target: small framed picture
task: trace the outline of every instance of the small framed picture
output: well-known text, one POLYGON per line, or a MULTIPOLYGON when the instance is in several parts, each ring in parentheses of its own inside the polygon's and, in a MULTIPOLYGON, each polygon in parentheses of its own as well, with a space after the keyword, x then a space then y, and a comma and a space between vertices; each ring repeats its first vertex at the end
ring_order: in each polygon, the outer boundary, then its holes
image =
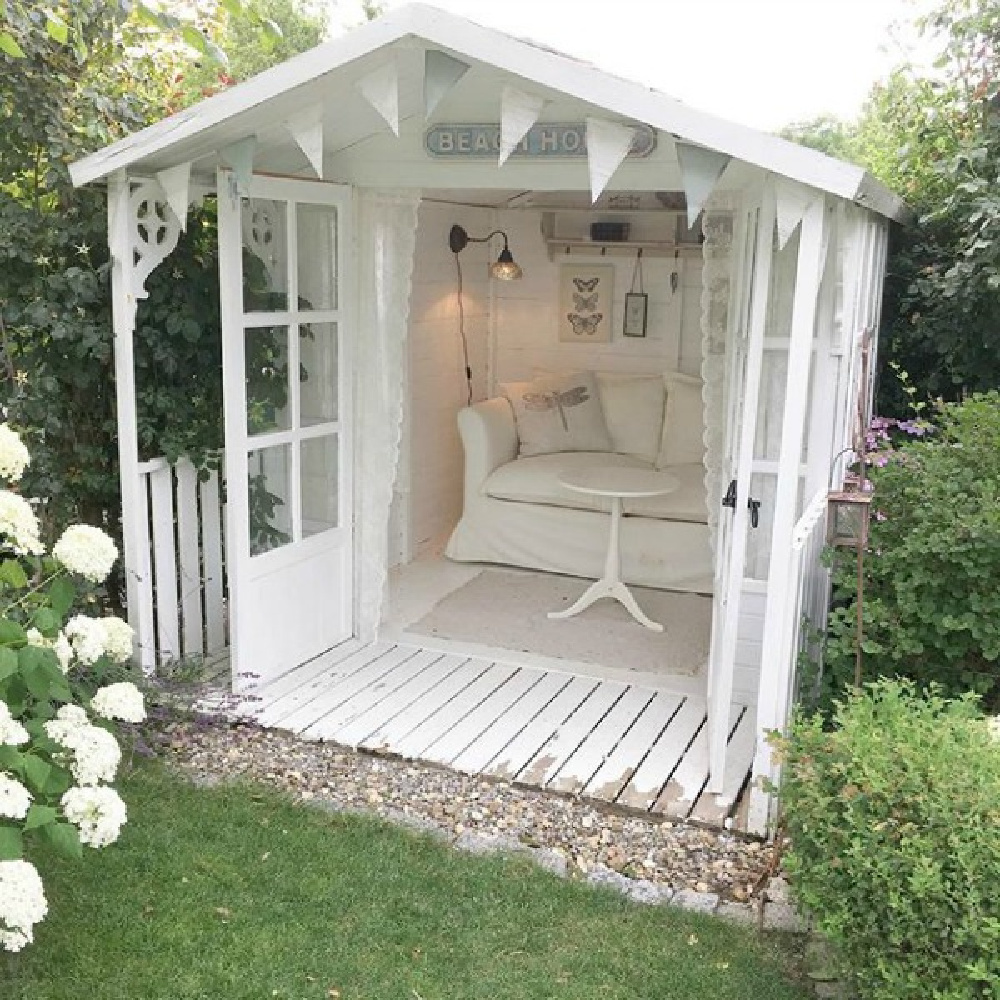
POLYGON ((647 293, 637 292, 630 292, 625 294, 625 300, 623 334, 628 337, 646 337, 648 298, 647 293))

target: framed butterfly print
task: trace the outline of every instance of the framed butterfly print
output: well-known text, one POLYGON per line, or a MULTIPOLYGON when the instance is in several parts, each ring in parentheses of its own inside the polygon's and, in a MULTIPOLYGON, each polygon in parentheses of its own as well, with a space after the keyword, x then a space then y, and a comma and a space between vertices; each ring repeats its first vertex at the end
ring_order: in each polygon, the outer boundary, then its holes
POLYGON ((565 342, 588 343, 606 343, 611 341, 611 328, 615 269, 613 265, 601 264, 571 263, 561 265, 560 273, 559 340, 565 342))

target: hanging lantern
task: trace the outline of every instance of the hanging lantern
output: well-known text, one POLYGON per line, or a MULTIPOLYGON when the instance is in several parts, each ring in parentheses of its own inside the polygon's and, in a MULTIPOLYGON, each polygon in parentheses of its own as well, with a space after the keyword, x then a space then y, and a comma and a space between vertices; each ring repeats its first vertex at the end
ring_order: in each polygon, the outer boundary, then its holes
POLYGON ((856 488, 828 493, 827 543, 833 546, 851 548, 862 552, 867 547, 872 493, 856 488))

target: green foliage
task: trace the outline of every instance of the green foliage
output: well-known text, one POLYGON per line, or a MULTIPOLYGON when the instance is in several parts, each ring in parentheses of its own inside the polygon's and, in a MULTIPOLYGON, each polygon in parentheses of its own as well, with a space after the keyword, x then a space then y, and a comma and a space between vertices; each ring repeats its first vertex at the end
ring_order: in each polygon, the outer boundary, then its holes
POLYGON ((921 697, 908 682, 882 680, 854 693, 836 709, 834 730, 826 731, 820 717, 797 719, 788 738, 774 738, 784 762, 781 802, 792 846, 785 863, 795 894, 856 975, 862 996, 871 1000, 910 1000, 917 997, 980 1000, 1000 994, 1000 842, 996 835, 1000 814, 1000 746, 977 711, 972 695, 950 701, 933 692, 921 697))
MULTIPOLYGON (((992 711, 1000 709, 1000 572, 1000 392, 990 392, 958 404, 943 404, 936 416, 938 431, 922 440, 905 443, 876 459, 882 466, 870 470, 875 489, 869 549, 864 560, 864 669, 867 676, 901 674, 923 684, 936 681, 947 695, 971 690, 981 694, 992 711)), ((835 607, 830 616, 824 666, 824 703, 827 707, 853 678, 856 618, 856 568, 853 553, 836 558, 834 580, 835 607)))
POLYGON ((923 399, 955 400, 1000 386, 1000 352, 996 332, 1000 327, 1000 202, 996 184, 1000 171, 1000 116, 995 101, 1000 73, 996 41, 1000 34, 1000 4, 995 0, 939 0, 938 6, 919 23, 927 42, 935 43, 940 54, 933 73, 900 66, 885 82, 875 86, 859 119, 851 124, 826 118, 789 128, 786 136, 866 167, 907 201, 919 218, 918 225, 892 232, 881 334, 878 412, 899 417, 907 415, 907 400, 889 365, 894 361, 908 372, 923 399))

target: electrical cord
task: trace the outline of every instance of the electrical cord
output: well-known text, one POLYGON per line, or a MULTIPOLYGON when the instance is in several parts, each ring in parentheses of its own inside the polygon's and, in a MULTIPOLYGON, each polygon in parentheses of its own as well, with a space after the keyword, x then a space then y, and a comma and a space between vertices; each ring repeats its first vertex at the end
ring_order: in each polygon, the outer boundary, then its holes
POLYGON ((458 292, 457 296, 459 315, 459 328, 467 386, 467 405, 471 407, 473 400, 472 371, 469 360, 468 342, 465 326, 465 317, 463 287, 463 273, 459 254, 455 252, 454 257, 456 265, 458 292))

